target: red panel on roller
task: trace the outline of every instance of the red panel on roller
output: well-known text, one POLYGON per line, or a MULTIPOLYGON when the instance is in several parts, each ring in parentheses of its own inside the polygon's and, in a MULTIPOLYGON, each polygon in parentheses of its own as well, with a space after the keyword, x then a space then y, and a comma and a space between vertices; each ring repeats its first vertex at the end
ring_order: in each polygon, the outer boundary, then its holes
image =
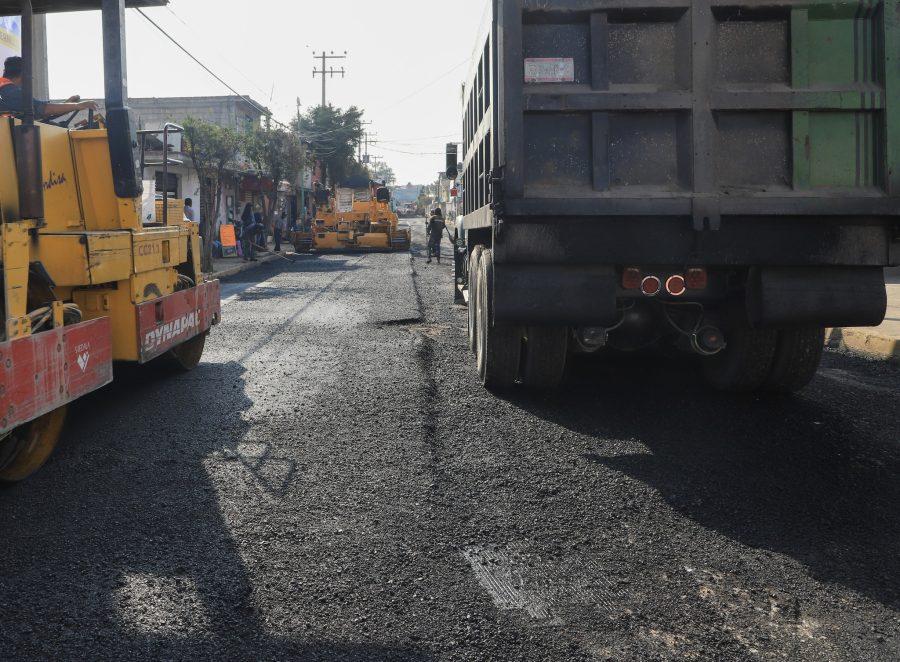
POLYGON ((112 381, 112 346, 110 321, 107 317, 39 333, 35 335, 0 343, 0 432, 4 432, 47 413, 107 384, 112 381))

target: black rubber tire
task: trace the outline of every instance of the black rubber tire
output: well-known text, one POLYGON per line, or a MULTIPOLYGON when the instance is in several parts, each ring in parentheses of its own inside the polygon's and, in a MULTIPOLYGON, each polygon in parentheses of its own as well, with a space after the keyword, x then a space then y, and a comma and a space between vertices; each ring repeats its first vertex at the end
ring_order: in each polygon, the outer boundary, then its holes
POLYGON ((455 235, 452 248, 454 259, 454 266, 453 289, 454 303, 458 305, 465 305, 465 301, 462 290, 463 283, 458 282, 463 276, 468 267, 468 256, 459 251, 458 242, 458 236, 455 235))
POLYGON ((484 248, 480 245, 475 247, 469 255, 468 264, 468 289, 469 293, 468 310, 468 342, 470 351, 475 355, 477 351, 477 294, 478 290, 477 283, 477 276, 479 268, 479 264, 484 248))
POLYGON ((39 470, 47 461, 58 443, 66 420, 67 407, 65 405, 16 428, 0 439, 0 483, 13 483, 23 481, 39 470))
POLYGON ((166 361, 172 369, 182 372, 189 372, 196 368, 200 361, 204 351, 207 332, 194 337, 174 348, 165 354, 166 361))
POLYGON ((515 384, 518 377, 521 354, 522 332, 518 327, 496 326, 492 324, 493 316, 493 277, 494 271, 492 251, 485 248, 478 263, 477 282, 478 286, 477 309, 477 321, 478 337, 476 358, 480 380, 484 387, 490 390, 501 390, 510 388, 515 384))
POLYGON ((559 387, 563 380, 565 373, 568 350, 568 341, 569 333, 567 327, 529 327, 525 329, 522 361, 521 366, 521 380, 524 385, 539 389, 554 389, 559 387))
POLYGON ((748 393, 757 391, 764 386, 770 374, 774 359, 778 335, 777 331, 769 329, 755 329, 750 326, 742 306, 736 306, 723 311, 722 327, 727 345, 723 351, 712 357, 708 357, 703 360, 703 374, 708 384, 718 390, 737 393, 748 393))
POLYGON ((823 355, 825 342, 825 329, 821 327, 799 327, 778 331, 777 345, 771 369, 764 386, 766 390, 778 393, 794 393, 806 387, 816 375, 823 355))

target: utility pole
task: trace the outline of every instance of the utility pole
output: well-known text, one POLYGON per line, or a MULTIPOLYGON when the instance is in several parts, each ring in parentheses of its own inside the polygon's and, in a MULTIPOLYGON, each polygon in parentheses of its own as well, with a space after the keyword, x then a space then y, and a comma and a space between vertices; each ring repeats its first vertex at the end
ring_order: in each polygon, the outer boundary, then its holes
MULTIPOLYGON (((361 163, 362 161, 363 148, 363 144, 366 139, 368 134, 366 129, 364 127, 362 130, 362 139, 358 141, 358 156, 357 161, 361 163)), ((371 121, 361 121, 361 127, 372 125, 375 122, 371 121)))
POLYGON ((323 50, 320 55, 313 54, 313 58, 317 60, 321 59, 321 69, 313 68, 313 79, 318 75, 322 75, 322 107, 327 106, 326 85, 328 75, 332 77, 339 74, 343 77, 347 74, 344 67, 337 71, 334 67, 329 67, 328 62, 330 60, 347 59, 347 52, 345 51, 343 55, 334 55, 332 50, 329 55, 323 50))
POLYGON ((376 145, 380 142, 372 138, 377 138, 377 134, 371 134, 366 131, 365 138, 365 155, 368 161, 369 157, 369 145, 376 145))

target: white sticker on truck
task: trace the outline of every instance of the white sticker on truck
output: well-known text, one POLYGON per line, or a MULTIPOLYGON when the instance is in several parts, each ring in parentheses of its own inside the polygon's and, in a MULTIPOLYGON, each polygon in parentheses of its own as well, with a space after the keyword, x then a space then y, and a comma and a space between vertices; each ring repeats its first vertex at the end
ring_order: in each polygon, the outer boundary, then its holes
POLYGON ((525 83, 570 83, 575 81, 574 58, 526 58, 525 63, 525 83))

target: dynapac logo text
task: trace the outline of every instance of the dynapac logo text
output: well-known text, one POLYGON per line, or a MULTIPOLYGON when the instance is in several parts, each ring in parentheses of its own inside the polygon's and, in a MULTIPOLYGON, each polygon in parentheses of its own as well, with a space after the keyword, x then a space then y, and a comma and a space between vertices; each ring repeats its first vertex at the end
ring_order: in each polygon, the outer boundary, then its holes
POLYGON ((162 346, 170 344, 174 340, 188 335, 193 331, 199 328, 200 320, 200 314, 198 310, 171 322, 163 324, 146 333, 143 343, 144 351, 152 351, 162 346))

